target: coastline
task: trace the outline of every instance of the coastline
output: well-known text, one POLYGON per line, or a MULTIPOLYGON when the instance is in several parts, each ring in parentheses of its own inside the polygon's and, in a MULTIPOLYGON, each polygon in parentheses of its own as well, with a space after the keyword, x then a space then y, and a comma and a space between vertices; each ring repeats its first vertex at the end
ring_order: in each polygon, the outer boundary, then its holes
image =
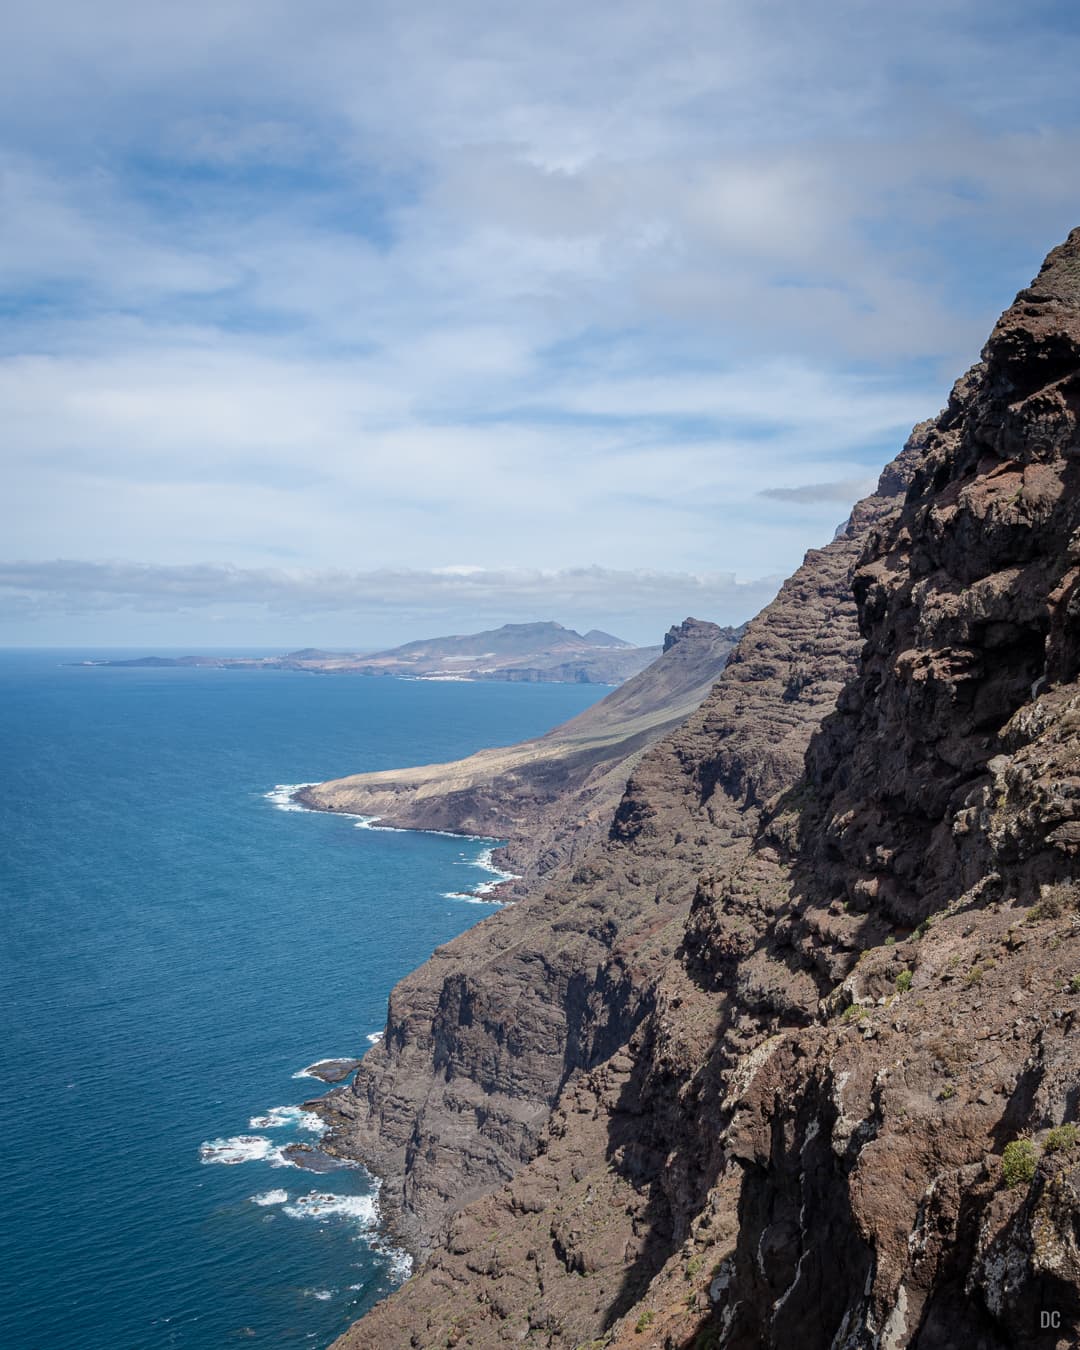
MULTIPOLYGON (((359 1165, 375 1183, 374 1227, 381 1250, 404 1257, 398 1268, 404 1269, 406 1280, 426 1258, 421 1245, 409 1231, 404 1210, 392 1198, 396 1176, 388 1169, 379 1167, 372 1157, 361 1156, 360 1151, 348 1144, 349 1113, 340 1106, 348 1102, 352 1090, 348 1081, 343 1081, 324 1094, 301 1103, 301 1109, 318 1117, 327 1126, 318 1143, 319 1152, 343 1165, 359 1165)), ((379 1042, 369 1048, 376 1051, 379 1042)))
MULTIPOLYGON (((426 1256, 418 1234, 411 1230, 403 1207, 394 1201, 395 1183, 401 1179, 368 1150, 358 1147, 354 1130, 353 1077, 368 1056, 383 1054, 387 1027, 368 1036, 369 1044, 357 1058, 332 1057, 315 1061, 293 1076, 313 1078, 327 1085, 329 1091, 300 1103, 300 1109, 321 1119, 327 1128, 318 1141, 316 1152, 344 1164, 359 1164, 375 1183, 374 1222, 380 1248, 394 1257, 398 1271, 408 1278, 426 1256)), ((483 845, 477 857, 467 863, 492 874, 492 879, 460 891, 444 892, 445 898, 487 906, 493 913, 514 903, 500 898, 497 893, 521 877, 498 866, 494 857, 507 846, 505 841, 493 836, 417 825, 399 825, 384 816, 367 815, 322 803, 309 790, 319 783, 279 784, 262 795, 278 809, 289 812, 330 814, 351 819, 354 828, 379 832, 430 834, 483 845)), ((304 1145, 296 1145, 290 1158, 292 1165, 318 1172, 318 1166, 307 1165, 296 1154, 304 1145)))
POLYGON ((319 787, 319 783, 278 784, 264 796, 281 810, 327 814, 353 819, 355 828, 380 832, 431 834, 486 845, 470 864, 492 874, 493 879, 459 891, 444 893, 444 898, 498 906, 514 902, 495 896, 498 889, 520 879, 519 875, 496 865, 495 856, 506 849, 508 841, 499 837, 413 824, 396 824, 391 816, 367 815, 330 804, 323 804, 308 789, 319 787))
MULTIPOLYGON (((383 832, 433 834, 480 846, 470 863, 488 874, 483 880, 443 895, 464 903, 488 905, 493 912, 468 932, 487 934, 482 950, 497 961, 514 914, 553 866, 567 864, 593 842, 605 837, 629 776, 649 747, 700 706, 726 664, 738 632, 689 618, 668 633, 662 655, 642 674, 540 737, 477 751, 463 759, 362 773, 324 782, 279 785, 270 796, 281 809, 347 816, 356 828, 383 832)), ((328 1155, 360 1164, 380 1182, 377 1225, 388 1241, 411 1254, 418 1265, 438 1246, 432 1220, 445 1204, 443 1181, 435 1168, 432 1194, 422 1199, 408 1183, 413 1170, 401 1122, 430 1113, 434 1121, 462 1106, 442 1103, 437 1091, 427 1103, 424 1049, 444 1020, 453 1037, 455 999, 472 996, 456 942, 437 946, 389 995, 384 1038, 366 1051, 354 1077, 304 1104, 329 1127, 319 1146, 328 1155)), ((507 1081, 483 1110, 506 1127, 497 1127, 475 1169, 481 1178, 507 1148, 513 1164, 518 1136, 530 1137, 537 1104, 507 1081)), ((533 1058, 541 1061, 548 1052, 541 1045, 533 1058)))

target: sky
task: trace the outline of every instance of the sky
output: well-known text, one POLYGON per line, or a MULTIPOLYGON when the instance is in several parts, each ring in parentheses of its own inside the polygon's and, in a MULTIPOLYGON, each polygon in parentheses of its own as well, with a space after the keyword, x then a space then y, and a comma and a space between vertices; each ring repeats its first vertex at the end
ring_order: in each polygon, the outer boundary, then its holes
POLYGON ((47 1, 7 8, 0 24, 0 267, 5 322, 0 333, 0 645, 371 646, 542 618, 650 642, 688 614, 730 623, 751 617, 811 547, 825 543, 917 421, 936 412, 1006 304, 1080 217, 1080 22, 1072 5, 956 0, 812 4, 799 0, 594 0, 593 4, 334 0, 47 1))

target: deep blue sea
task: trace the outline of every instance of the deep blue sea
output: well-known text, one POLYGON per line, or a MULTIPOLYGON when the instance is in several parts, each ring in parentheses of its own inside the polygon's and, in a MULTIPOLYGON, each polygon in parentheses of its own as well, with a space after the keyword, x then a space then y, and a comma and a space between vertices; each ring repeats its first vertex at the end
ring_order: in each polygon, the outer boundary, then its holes
POLYGON ((266 795, 278 785, 460 756, 482 746, 517 741, 571 717, 606 691, 589 686, 439 683, 266 671, 79 668, 61 664, 104 652, 0 652, 0 1005, 3 1015, 0 1055, 5 1146, 0 1343, 6 1350, 206 1350, 240 1344, 325 1346, 400 1279, 400 1258, 378 1247, 370 1179, 358 1168, 317 1174, 281 1164, 280 1147, 315 1138, 293 1107, 326 1088, 296 1073, 320 1057, 357 1055, 383 1026, 388 990, 438 945, 485 917, 486 907, 446 897, 483 881, 482 844, 431 834, 361 830, 348 818, 279 809, 266 795))

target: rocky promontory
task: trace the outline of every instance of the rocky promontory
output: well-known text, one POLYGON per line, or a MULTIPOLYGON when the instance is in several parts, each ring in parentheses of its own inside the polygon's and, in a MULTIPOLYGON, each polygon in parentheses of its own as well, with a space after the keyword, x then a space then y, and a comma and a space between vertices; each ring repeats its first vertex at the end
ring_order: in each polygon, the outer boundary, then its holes
POLYGON ((507 747, 483 750, 463 760, 398 770, 364 773, 307 787, 295 795, 306 806, 378 818, 385 825, 509 838, 508 860, 515 872, 549 868, 604 830, 622 794, 629 773, 646 749, 700 706, 727 661, 742 631, 690 618, 668 631, 662 652, 646 668, 579 715, 538 738, 507 747))

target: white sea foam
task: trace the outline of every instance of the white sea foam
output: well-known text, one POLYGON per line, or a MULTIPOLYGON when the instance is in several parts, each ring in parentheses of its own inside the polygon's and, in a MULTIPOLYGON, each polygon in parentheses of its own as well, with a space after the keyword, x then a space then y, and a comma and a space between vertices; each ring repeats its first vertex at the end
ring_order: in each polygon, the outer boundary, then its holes
POLYGON ((383 1030, 367 1034, 366 1038, 372 1045, 380 1043, 383 1039, 385 1034, 383 1030))
MULTIPOLYGON (((494 851, 498 844, 493 843, 486 847, 475 857, 469 857, 462 853, 458 865, 473 867, 489 874, 491 879, 477 884, 471 891, 452 891, 443 893, 443 898, 475 904, 500 905, 506 903, 491 894, 506 882, 518 879, 517 875, 497 867, 493 859, 494 851)), ((479 838, 474 838, 474 842, 482 842, 479 838)))
POLYGON ((318 1135, 324 1134, 328 1128, 325 1122, 315 1113, 303 1110, 300 1106, 283 1106, 271 1108, 266 1114, 253 1117, 249 1120, 249 1128, 263 1130, 289 1127, 318 1135))
POLYGON ((376 816, 357 816, 354 822, 355 828, 380 832, 413 833, 432 835, 470 842, 484 842, 490 836, 478 836, 445 830, 431 829, 419 829, 378 824, 382 817, 376 816))
MULTIPOLYGON (((489 898, 478 886, 477 893, 455 892, 449 892, 443 893, 443 898, 471 904, 485 905, 489 908, 499 907, 503 902, 494 898, 489 898)), ((493 884, 488 882, 489 887, 493 884)))
POLYGON ((237 1165, 251 1161, 268 1161, 274 1166, 292 1166, 290 1162, 282 1156, 281 1150, 267 1137, 256 1135, 242 1135, 233 1137, 216 1139, 202 1143, 199 1150, 201 1162, 205 1164, 237 1165))
POLYGON ((307 1295, 321 1301, 329 1301, 332 1297, 334 1291, 325 1289, 307 1289, 302 1291, 307 1295))
POLYGON ((377 1195, 355 1196, 313 1191, 284 1206, 283 1212, 292 1218, 324 1221, 333 1218, 349 1219, 365 1229, 373 1228, 377 1218, 377 1195))
POLYGON ((282 1204, 288 1200, 288 1192, 283 1189, 273 1189, 250 1197, 251 1201, 258 1206, 264 1207, 282 1204))
POLYGON ((518 879, 517 875, 502 869, 494 864, 493 857, 495 844, 482 850, 480 854, 474 859, 469 860, 467 865, 475 867, 491 875, 492 880, 478 884, 473 892, 477 896, 485 896, 489 894, 505 882, 518 879))
POLYGON ((278 784, 270 791, 264 794, 264 799, 272 803, 277 809, 293 812, 309 812, 313 810, 294 801, 293 794, 305 787, 315 786, 315 783, 299 783, 295 784, 278 784))
POLYGON ((413 1258, 406 1251, 395 1248, 388 1248, 383 1251, 390 1259, 390 1267, 389 1274, 393 1280, 403 1283, 410 1277, 413 1267, 413 1258))
POLYGON ((317 1079, 317 1075, 310 1072, 308 1068, 304 1068, 290 1075, 294 1079, 317 1079))

